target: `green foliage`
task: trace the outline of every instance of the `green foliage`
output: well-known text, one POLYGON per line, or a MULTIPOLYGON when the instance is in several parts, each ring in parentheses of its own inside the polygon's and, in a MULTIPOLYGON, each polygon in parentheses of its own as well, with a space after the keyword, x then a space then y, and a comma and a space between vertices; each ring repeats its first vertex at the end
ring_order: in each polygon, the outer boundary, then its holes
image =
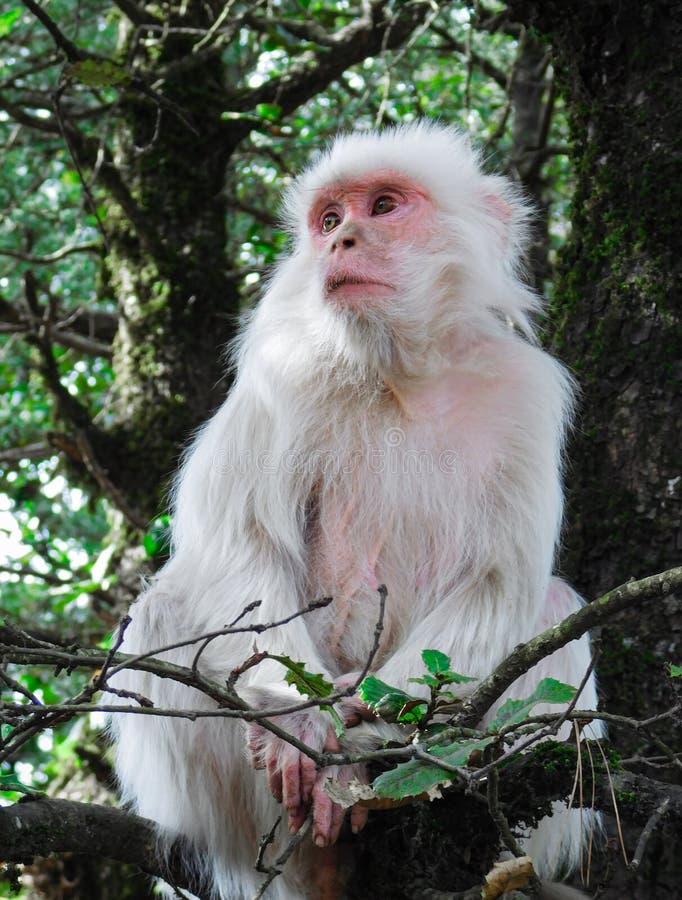
POLYGON ((148 558, 157 559, 168 555, 170 548, 170 517, 167 513, 155 518, 152 522, 143 539, 143 546, 148 558))
POLYGON ((412 696, 399 689, 392 687, 374 676, 367 676, 359 686, 358 693, 361 699, 386 721, 404 723, 417 723, 421 721, 428 711, 428 704, 424 699, 412 696))
POLYGON ((0 14, 0 38, 7 36, 10 32, 14 24, 21 15, 21 8, 14 8, 0 14))
MULTIPOLYGON (((373 789, 379 797, 397 800, 421 795, 451 780, 454 775, 448 774, 446 770, 439 765, 419 759, 415 759, 401 764, 377 777, 372 784, 373 789)), ((462 767, 467 765, 474 752, 483 750, 494 741, 493 735, 476 739, 472 738, 436 746, 428 752, 448 766, 462 767)))
POLYGON ((553 678, 543 678, 531 695, 521 700, 508 699, 500 708, 489 726, 490 731, 497 731, 505 726, 518 724, 528 717, 533 707, 540 703, 554 704, 571 702, 576 693, 576 689, 571 686, 564 684, 553 678))
POLYGON ((474 681, 477 679, 454 672, 451 668, 450 659, 444 654, 436 650, 423 650, 422 655, 423 661, 430 675, 409 679, 411 682, 425 684, 431 687, 441 687, 447 684, 461 684, 474 681))
MULTIPOLYGON (((285 679, 288 684, 296 688, 299 693, 309 698, 318 699, 330 696, 335 690, 334 685, 326 680, 323 675, 309 672, 305 667, 305 663, 293 660, 287 656, 268 654, 268 658, 276 660, 288 669, 285 679)), ((320 708, 330 713, 337 736, 341 736, 344 731, 343 721, 332 705, 321 704, 320 708)))
MULTIPOLYGON (((422 657, 429 674, 409 681, 426 685, 431 689, 430 701, 413 697, 373 676, 368 676, 359 687, 360 698, 386 720, 420 726, 414 739, 427 742, 429 755, 447 766, 459 768, 469 765, 472 757, 499 740, 499 729, 523 724, 537 704, 567 704, 575 695, 576 689, 551 678, 542 679, 530 696, 522 699, 508 699, 500 708, 485 732, 452 740, 452 730, 442 723, 432 721, 432 717, 442 706, 440 700, 444 693, 451 700, 450 692, 441 691, 445 684, 469 682, 475 680, 453 671, 450 658, 438 650, 424 650, 422 657)), ((377 777, 371 786, 378 797, 397 800, 424 794, 451 780, 452 775, 438 763, 418 758, 401 764, 377 777)))
POLYGON ((88 87, 125 86, 131 81, 131 75, 124 68, 109 60, 98 60, 88 59, 71 65, 66 68, 66 74, 88 87))
POLYGON ((669 671, 672 678, 678 678, 682 677, 682 666, 671 663, 669 665, 669 671))

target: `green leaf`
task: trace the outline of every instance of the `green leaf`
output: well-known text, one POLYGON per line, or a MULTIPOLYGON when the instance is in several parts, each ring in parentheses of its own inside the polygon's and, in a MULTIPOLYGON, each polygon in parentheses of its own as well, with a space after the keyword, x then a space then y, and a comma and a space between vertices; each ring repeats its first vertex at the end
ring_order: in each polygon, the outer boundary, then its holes
POLYGON ((257 115, 270 121, 277 121, 281 118, 282 112, 282 108, 280 105, 271 103, 261 103, 256 105, 255 109, 257 115))
POLYGON ((438 687, 440 683, 439 679, 434 677, 430 675, 426 675, 419 677, 414 677, 408 678, 408 682, 411 683, 423 684, 432 687, 438 687))
POLYGON ((17 8, 13 8, 0 15, 0 38, 7 36, 11 30, 14 24, 21 14, 21 9, 17 8))
POLYGON ((518 700, 509 699, 499 709, 494 719, 489 726, 489 731, 497 731, 504 725, 518 724, 528 717, 533 707, 539 703, 569 703, 577 693, 575 688, 552 678, 546 678, 541 680, 532 694, 526 698, 518 700))
POLYGON ((465 683, 477 680, 472 677, 463 675, 454 671, 450 668, 451 664, 450 658, 445 654, 437 650, 432 649, 422 650, 422 659, 429 672, 434 676, 436 680, 427 675, 420 679, 410 679, 410 681, 414 681, 432 686, 442 685, 452 683, 465 683))
MULTIPOLYGON (((317 699, 326 697, 334 693, 334 685, 325 679, 323 675, 307 671, 303 662, 294 660, 284 655, 268 654, 269 658, 278 661, 288 669, 285 678, 286 682, 304 696, 317 699)), ((320 705, 320 709, 330 712, 337 737, 342 736, 345 730, 342 719, 331 705, 320 705)))
POLYGON ((422 659, 426 667, 434 676, 450 670, 451 662, 449 657, 445 654, 437 650, 432 649, 422 650, 422 659))
POLYGON ((682 677, 682 666, 677 665, 672 663, 669 664, 669 669, 671 677, 677 678, 682 677))
POLYGON ((374 676, 369 676, 363 680, 358 690, 361 699, 377 712, 385 721, 393 722, 412 723, 419 722, 427 712, 428 706, 427 702, 422 698, 411 695, 382 681, 374 676))
POLYGON ((361 699, 385 720, 391 722, 413 723, 420 722, 429 707, 424 698, 416 697, 390 685, 373 676, 367 676, 359 686, 358 691, 361 699))
POLYGON ((385 695, 403 693, 404 697, 409 699, 409 695, 405 694, 398 689, 382 681, 375 676, 369 674, 361 683, 358 688, 358 692, 362 700, 368 705, 373 708, 385 695))
POLYGON ((295 687, 302 695, 314 698, 322 698, 328 696, 334 692, 334 687, 332 683, 328 682, 322 674, 312 673, 306 670, 304 663, 295 661, 285 656, 272 656, 288 668, 285 679, 288 684, 295 687))
MULTIPOLYGON (((371 786, 379 797, 394 799, 401 799, 420 795, 436 785, 452 780, 452 775, 437 765, 423 760, 411 760, 377 777, 371 786)), ((467 739, 431 749, 430 754, 453 766, 466 766, 471 754, 477 750, 482 750, 494 740, 493 735, 480 739, 467 739)))
POLYGON ((169 552, 170 546, 170 517, 168 514, 159 516, 153 520, 148 530, 143 539, 143 546, 148 558, 153 558, 165 555, 169 552))
POLYGON ((128 84, 132 76, 124 68, 109 60, 99 60, 87 59, 68 66, 66 70, 67 74, 77 80, 82 84, 91 87, 102 87, 128 84))

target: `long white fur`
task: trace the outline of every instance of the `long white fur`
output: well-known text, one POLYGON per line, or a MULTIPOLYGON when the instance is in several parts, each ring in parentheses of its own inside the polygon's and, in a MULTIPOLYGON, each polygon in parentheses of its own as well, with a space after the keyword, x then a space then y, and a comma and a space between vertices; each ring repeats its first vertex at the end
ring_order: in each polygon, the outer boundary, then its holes
MULTIPOLYGON (((201 431, 185 459, 175 490, 172 558, 134 606, 122 650, 136 653, 225 626, 251 601, 262 602, 248 620, 267 622, 302 608, 314 596, 350 590, 337 604, 258 637, 258 647, 291 655, 333 679, 362 667, 370 647, 377 610, 376 593, 363 581, 348 588, 346 566, 368 559, 368 548, 378 547, 377 574, 388 586, 387 618, 377 675, 400 685, 420 671, 420 651, 431 646, 450 654, 457 671, 486 676, 512 648, 575 609, 580 600, 551 574, 562 514, 561 451, 572 402, 572 384, 564 369, 533 343, 531 317, 540 302, 519 279, 519 259, 526 240, 527 209, 510 182, 482 173, 480 161, 463 136, 446 127, 423 124, 339 138, 289 190, 285 206, 294 246, 274 274, 266 294, 244 328, 234 352, 237 378, 225 403, 201 431), (427 256, 406 253, 399 276, 403 287, 390 312, 360 321, 326 303, 306 223, 310 202, 323 185, 380 169, 402 172, 422 185, 437 208, 439 229, 427 256), (461 386, 462 433, 411 428, 387 392, 386 383, 408 384, 444 371, 461 386)), ((260 883, 253 866, 258 841, 278 814, 263 773, 252 769, 244 749, 244 730, 238 723, 208 718, 192 722, 135 715, 115 715, 116 765, 124 801, 159 823, 162 836, 182 834, 208 852, 195 863, 221 900, 249 898, 260 883)), ((564 860, 574 866, 581 840, 579 818, 564 815, 542 825, 531 841, 542 874, 550 874, 564 860)), ((170 681, 128 671, 116 684, 150 697, 158 707, 211 708, 205 697, 170 681)), ((508 692, 521 697, 546 673, 577 685, 590 662, 587 638, 553 655, 508 692)), ((251 669, 238 684, 247 700, 270 706, 300 698, 282 681, 282 667, 269 663, 251 669)), ((219 681, 252 653, 253 637, 247 634, 213 641, 201 658, 201 670, 219 681)), ((288 900, 305 897, 306 866, 293 864, 271 889, 270 897, 288 900)), ((319 747, 327 730, 326 714, 315 711, 282 722, 299 733, 302 718, 319 747)), ((167 654, 178 664, 191 664, 196 647, 167 654)), ((345 745, 367 740, 368 727, 348 730, 345 745)), ((597 704, 593 680, 579 702, 583 708, 597 704)))

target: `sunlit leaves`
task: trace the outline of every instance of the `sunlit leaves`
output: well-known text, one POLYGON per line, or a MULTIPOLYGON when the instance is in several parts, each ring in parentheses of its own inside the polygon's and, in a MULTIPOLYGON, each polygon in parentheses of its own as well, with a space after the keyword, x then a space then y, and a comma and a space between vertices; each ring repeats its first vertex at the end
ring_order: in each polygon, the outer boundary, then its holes
POLYGON ((14 8, 0 14, 0 38, 4 37, 9 34, 14 24, 21 15, 21 8, 14 8))
POLYGON ((155 518, 148 529, 143 538, 143 546, 146 553, 149 558, 159 558, 168 554, 170 547, 170 516, 165 514, 155 518))

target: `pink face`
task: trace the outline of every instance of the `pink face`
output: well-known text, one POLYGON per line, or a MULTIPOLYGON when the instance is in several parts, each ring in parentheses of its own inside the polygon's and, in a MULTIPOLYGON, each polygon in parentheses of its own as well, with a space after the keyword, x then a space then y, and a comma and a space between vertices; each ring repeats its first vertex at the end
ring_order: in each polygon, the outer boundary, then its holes
POLYGON ((367 176, 332 183, 319 191, 311 208, 308 220, 315 254, 321 262, 324 282, 323 288, 325 297, 336 305, 361 310, 375 305, 398 289, 403 261, 419 242, 431 232, 435 215, 432 202, 422 187, 404 175, 390 170, 379 170, 367 176))

